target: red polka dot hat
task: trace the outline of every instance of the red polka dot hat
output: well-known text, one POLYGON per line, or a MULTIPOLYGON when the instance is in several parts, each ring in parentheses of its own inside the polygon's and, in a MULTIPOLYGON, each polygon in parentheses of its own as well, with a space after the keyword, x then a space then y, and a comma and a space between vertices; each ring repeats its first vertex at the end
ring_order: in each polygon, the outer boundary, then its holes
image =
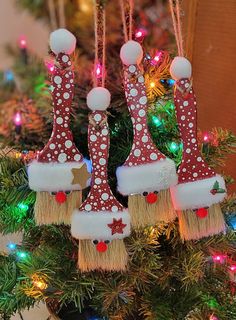
POLYGON ((87 167, 81 154, 73 142, 73 137, 70 128, 70 120, 71 106, 74 94, 74 73, 69 55, 74 51, 76 43, 75 36, 65 29, 59 29, 50 34, 50 45, 51 49, 56 56, 56 62, 54 66, 54 70, 51 75, 51 92, 53 100, 53 111, 54 117, 52 134, 47 144, 34 161, 29 165, 28 169, 29 185, 32 190, 37 191, 41 191, 56 192, 63 191, 80 190, 87 186, 89 181, 81 182, 75 176, 80 174, 80 169, 87 172, 87 167))
POLYGON ((189 61, 183 57, 177 57, 173 60, 170 71, 172 76, 176 81, 175 86, 174 99, 178 124, 181 137, 183 144, 183 158, 180 166, 178 170, 178 185, 172 187, 171 191, 173 203, 176 210, 198 209, 201 208, 208 207, 223 200, 226 195, 225 183, 223 177, 215 173, 214 170, 209 167, 203 159, 198 147, 197 136, 197 117, 196 98, 192 87, 192 83, 190 79, 191 75, 191 65, 189 61))
POLYGON ((147 120, 147 98, 146 94, 145 81, 139 66, 143 56, 142 48, 139 43, 131 40, 126 43, 122 46, 120 54, 123 65, 124 63, 125 92, 128 108, 130 113, 133 126, 134 137, 131 152, 123 165, 117 169, 118 191, 124 195, 141 194, 144 192, 148 192, 164 190, 177 183, 177 178, 175 164, 172 160, 165 157, 157 148, 153 142, 148 129, 147 120))
POLYGON ((130 234, 130 217, 127 209, 120 204, 113 194, 108 183, 107 169, 109 146, 110 141, 107 120, 106 110, 109 106, 110 102, 110 94, 108 90, 102 87, 96 87, 89 92, 87 99, 88 106, 92 111, 89 116, 88 139, 89 150, 93 168, 92 173, 91 189, 88 196, 79 209, 74 211, 72 219, 71 228, 72 235, 76 238, 81 239, 89 239, 98 240, 95 244, 101 246, 101 243, 107 240, 122 239, 130 234))

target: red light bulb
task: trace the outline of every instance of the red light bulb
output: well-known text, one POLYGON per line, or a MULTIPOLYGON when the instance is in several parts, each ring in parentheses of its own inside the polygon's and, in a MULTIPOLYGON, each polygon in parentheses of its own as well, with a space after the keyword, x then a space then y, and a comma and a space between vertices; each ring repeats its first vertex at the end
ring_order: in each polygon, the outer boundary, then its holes
POLYGON ((231 271, 236 272, 236 265, 231 265, 230 268, 231 271))
POLYGON ((221 263, 221 264, 225 262, 226 256, 227 255, 216 254, 218 255, 214 255, 213 254, 212 259, 214 262, 221 263))
POLYGON ((143 36, 143 35, 142 31, 137 31, 135 34, 136 38, 139 38, 143 36))
POLYGON ((136 30, 135 33, 135 39, 138 41, 142 41, 147 34, 147 30, 143 28, 140 28, 136 30))
POLYGON ((209 135, 208 134, 204 134, 203 139, 204 142, 208 142, 209 140, 209 135))
POLYGON ((21 49, 25 49, 27 46, 26 38, 23 34, 19 39, 19 45, 21 49))
POLYGON ((20 112, 17 112, 14 116, 14 120, 13 118, 14 123, 16 126, 20 126, 22 123, 22 118, 20 112))
POLYGON ((51 61, 45 61, 45 65, 48 70, 49 73, 53 73, 55 68, 54 65, 55 64, 51 61))
POLYGON ((102 76, 102 65, 99 63, 97 63, 95 67, 95 74, 97 79, 101 78, 102 76))

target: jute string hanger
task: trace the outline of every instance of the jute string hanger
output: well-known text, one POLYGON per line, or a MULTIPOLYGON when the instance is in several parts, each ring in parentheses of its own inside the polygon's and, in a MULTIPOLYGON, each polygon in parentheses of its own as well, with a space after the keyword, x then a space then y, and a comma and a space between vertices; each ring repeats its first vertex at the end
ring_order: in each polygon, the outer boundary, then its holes
POLYGON ((127 40, 132 40, 133 26, 133 18, 134 4, 134 0, 127 0, 129 1, 123 0, 119 0, 120 4, 122 21, 124 37, 125 42, 129 41, 127 40), (128 28, 127 25, 127 19, 128 21, 128 28), (127 7, 129 8, 127 11, 127 7))
POLYGON ((128 109, 132 118, 133 128, 133 147, 128 157, 123 165, 117 169, 117 173, 118 189, 121 194, 128 196, 128 207, 131 218, 131 222, 134 227, 144 227, 148 225, 153 225, 161 221, 169 222, 176 218, 176 214, 172 204, 169 186, 176 182, 177 178, 176 175, 174 162, 162 155, 155 145, 148 130, 147 120, 146 116, 148 107, 148 102, 142 64, 143 52, 142 46, 136 41, 132 41, 134 0, 119 0, 121 9, 124 37, 125 42, 120 51, 120 56, 124 66, 124 84, 128 109), (164 166, 166 171, 165 183, 163 183, 162 172, 164 166), (142 114, 142 119, 138 116, 142 114))
POLYGON ((94 87, 87 95, 87 104, 89 109, 88 144, 90 156, 93 166, 90 192, 85 200, 78 210, 74 212, 72 220, 72 235, 79 239, 79 248, 78 265, 80 269, 85 272, 93 270, 122 271, 126 269, 128 260, 128 256, 123 238, 130 234, 130 230, 129 215, 127 211, 118 201, 113 194, 108 183, 107 168, 110 140, 109 129, 107 121, 107 109, 110 104, 110 93, 105 87, 105 6, 100 3, 102 2, 97 0, 94 4, 95 38, 95 57, 93 77, 94 87), (122 229, 113 232, 113 227, 122 229))
POLYGON ((58 0, 57 2, 58 4, 56 8, 55 1, 53 0, 48 0, 47 2, 48 6, 50 21, 52 31, 53 30, 55 30, 59 28, 65 28, 66 26, 65 7, 65 0, 58 0), (58 13, 58 20, 57 17, 57 11, 58 13))
POLYGON ((106 72, 105 68, 106 58, 106 11, 102 4, 101 4, 99 0, 94 0, 94 18, 95 40, 95 56, 94 65, 93 84, 95 88, 96 87, 100 84, 103 88, 105 85, 105 76, 106 72))
POLYGON ((178 55, 180 56, 184 56, 183 42, 182 25, 181 20, 180 5, 180 1, 178 0, 169 0, 170 9, 172 18, 175 36, 178 51, 178 55))

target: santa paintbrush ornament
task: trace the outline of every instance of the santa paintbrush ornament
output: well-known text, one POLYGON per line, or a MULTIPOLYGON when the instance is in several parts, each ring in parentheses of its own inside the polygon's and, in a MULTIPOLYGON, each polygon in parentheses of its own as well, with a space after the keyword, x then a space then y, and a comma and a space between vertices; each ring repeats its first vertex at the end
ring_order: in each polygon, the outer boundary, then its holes
POLYGON ((79 209, 73 212, 71 228, 72 236, 79 239, 79 249, 78 266, 83 271, 88 271, 96 269, 107 270, 125 270, 127 263, 127 254, 125 246, 122 239, 126 237, 130 234, 130 218, 128 212, 117 200, 112 193, 107 180, 107 167, 109 147, 109 134, 106 111, 110 103, 110 94, 108 90, 102 87, 96 87, 89 92, 87 99, 88 106, 92 111, 89 116, 88 139, 89 150, 93 168, 92 172, 91 189, 88 196, 79 209))
POLYGON ((190 79, 192 71, 190 62, 185 57, 176 57, 171 64, 170 71, 172 78, 176 80, 175 85, 174 97, 177 119, 180 133, 183 144, 183 158, 180 166, 178 170, 178 185, 171 188, 171 193, 175 209, 179 212, 179 221, 181 238, 186 240, 197 239, 219 233, 225 230, 225 224, 223 215, 219 203, 223 200, 226 195, 226 189, 223 177, 213 171, 206 163, 203 159, 198 147, 197 136, 197 115, 196 100, 190 79))
POLYGON ((89 175, 86 164, 83 160, 83 157, 74 144, 72 133, 70 129, 70 118, 71 108, 74 92, 74 73, 69 55, 74 51, 76 43, 75 36, 65 29, 59 29, 50 34, 50 47, 56 57, 56 61, 51 75, 53 106, 54 117, 52 134, 47 144, 34 161, 29 165, 28 170, 29 185, 31 189, 37 192, 35 207, 35 218, 37 224, 59 224, 61 223, 70 224, 71 216, 73 209, 80 205, 82 201, 82 194, 81 190, 89 185, 89 175))
POLYGON ((122 46, 120 54, 121 59, 124 65, 125 91, 128 107, 131 117, 134 135, 132 149, 127 159, 123 165, 117 169, 118 191, 124 195, 129 195, 128 207, 130 212, 132 225, 136 227, 150 225, 160 222, 168 222, 176 219, 176 214, 172 204, 169 187, 177 183, 177 178, 175 165, 173 161, 165 157, 156 147, 153 142, 148 129, 147 120, 147 99, 144 79, 139 65, 143 56, 143 51, 141 45, 137 42, 130 40, 122 46))

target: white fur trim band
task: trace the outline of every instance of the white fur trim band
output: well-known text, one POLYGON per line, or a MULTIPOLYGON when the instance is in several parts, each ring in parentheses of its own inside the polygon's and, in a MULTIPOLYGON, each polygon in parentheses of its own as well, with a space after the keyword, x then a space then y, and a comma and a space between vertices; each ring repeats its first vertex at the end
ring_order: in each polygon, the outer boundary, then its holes
POLYGON ((173 204, 176 210, 181 210, 194 209, 211 206, 213 204, 218 203, 222 201, 226 195, 226 193, 218 193, 212 194, 211 191, 213 188, 215 182, 218 181, 220 188, 226 190, 225 183, 224 179, 218 174, 215 176, 207 179, 199 180, 198 181, 179 184, 177 186, 171 187, 171 193, 173 204))
POLYGON ((72 216, 71 229, 72 236, 78 239, 106 240, 118 239, 122 239, 130 235, 130 216, 127 210, 120 212, 120 211, 115 213, 107 211, 93 212, 94 211, 87 212, 75 210, 72 216), (111 224, 115 221, 116 222, 121 219, 123 220, 118 222, 124 225, 121 229, 123 233, 116 232, 112 235, 112 228, 107 225, 111 224))
MULTIPOLYGON (((72 184, 74 177, 71 169, 80 169, 85 162, 69 162, 61 164, 62 163, 42 163, 37 161, 33 161, 28 167, 28 172, 29 186, 31 190, 38 191, 43 191, 54 192, 63 191, 82 190, 80 184, 76 183, 77 184, 72 184)), ((89 184, 89 179, 87 182, 87 187, 89 184)))
POLYGON ((116 172, 118 183, 118 190, 121 194, 126 195, 137 194, 141 194, 146 191, 147 192, 164 190, 177 183, 177 177, 175 163, 170 159, 166 158, 166 159, 154 162, 153 163, 134 166, 122 166, 118 168, 116 172))

